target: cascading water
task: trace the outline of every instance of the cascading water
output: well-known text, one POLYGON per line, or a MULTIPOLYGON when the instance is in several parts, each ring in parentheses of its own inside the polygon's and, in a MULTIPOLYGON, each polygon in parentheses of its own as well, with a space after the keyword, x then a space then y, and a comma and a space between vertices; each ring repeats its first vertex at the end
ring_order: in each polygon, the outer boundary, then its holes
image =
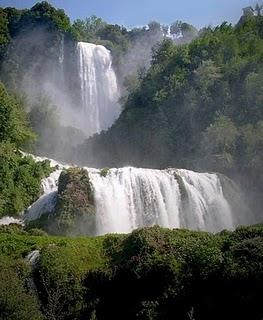
POLYGON ((62 69, 62 75, 64 76, 63 68, 64 58, 64 42, 65 42, 64 38, 64 34, 61 35, 61 40, 59 54, 59 62, 62 66, 61 65, 62 69))
MULTIPOLYGON (((126 167, 118 169, 109 169, 106 174, 97 169, 87 168, 94 193, 94 202, 96 210, 96 229, 94 233, 98 235, 109 233, 127 233, 137 228, 155 225, 170 228, 183 228, 215 232, 225 229, 233 229, 238 225, 252 223, 252 221, 248 221, 247 215, 234 212, 229 202, 224 195, 220 177, 216 174, 208 173, 201 173, 180 169, 171 169, 161 170, 126 167)), ((61 170, 69 167, 55 163, 59 168, 51 174, 50 178, 45 178, 42 183, 45 194, 27 210, 26 220, 33 220, 39 217, 44 213, 53 211, 56 205, 58 180, 61 170)), ((232 197, 236 199, 240 196, 237 189, 233 191, 232 197)), ((37 162, 45 158, 34 157, 37 162)), ((232 181, 229 185, 229 191, 231 187, 232 181)))
POLYGON ((79 42, 77 47, 79 59, 79 74, 81 90, 81 108, 80 112, 81 128, 88 136, 106 129, 110 127, 120 114, 120 108, 118 101, 119 96, 116 76, 112 66, 112 58, 109 50, 102 46, 83 42, 79 42))
POLYGON ((62 170, 55 170, 49 177, 42 180, 43 195, 34 203, 28 208, 26 214, 25 218, 28 220, 34 220, 38 218, 44 213, 49 213, 53 211, 55 207, 56 203, 58 185, 58 179, 60 175, 61 171, 62 170))
POLYGON ((95 171, 89 173, 94 189, 94 193, 96 209, 96 215, 97 233, 102 234, 114 232, 121 233, 129 232, 139 227, 150 226, 157 224, 164 227, 173 228, 187 228, 197 230, 204 230, 214 232, 224 229, 233 229, 235 225, 234 217, 233 217, 230 206, 224 197, 222 187, 219 179, 216 174, 198 173, 186 170, 178 170, 174 169, 162 170, 143 169, 128 167, 129 168, 111 169, 105 178, 95 171))
POLYGON ((4 225, 17 224, 23 224, 23 221, 21 219, 17 219, 13 217, 7 216, 6 216, 0 219, 0 226, 4 225))
MULTIPOLYGON (((47 213, 51 213, 54 209, 56 204, 58 185, 59 176, 63 169, 69 168, 69 165, 64 165, 52 159, 48 159, 44 157, 40 157, 31 155, 36 162, 46 161, 44 160, 49 160, 51 166, 57 168, 50 175, 50 176, 43 179, 41 183, 43 191, 43 195, 26 210, 25 219, 30 221, 39 218, 42 214, 47 213)), ((29 155, 25 153, 21 153, 25 156, 29 155)))

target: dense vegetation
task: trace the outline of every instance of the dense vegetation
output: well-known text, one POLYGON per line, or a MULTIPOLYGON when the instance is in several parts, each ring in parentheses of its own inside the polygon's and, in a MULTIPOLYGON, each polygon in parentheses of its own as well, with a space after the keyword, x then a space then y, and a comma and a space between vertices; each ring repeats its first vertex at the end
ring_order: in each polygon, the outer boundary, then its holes
POLYGON ((129 235, 111 235, 94 238, 65 238, 41 236, 32 236, 38 232, 33 230, 27 232, 14 226, 1 227, 0 238, 0 319, 8 319, 112 319, 215 319, 249 319, 258 320, 262 318, 261 296, 263 276, 263 226, 240 228, 233 232, 225 232, 215 235, 207 233, 182 230, 169 230, 156 227, 136 231, 129 235), (30 264, 25 257, 34 250, 40 250, 40 256, 30 264))
POLYGON ((48 3, 44 1, 43 3, 38 3, 30 9, 20 10, 14 8, 8 7, 4 8, 0 8, 0 17, 1 51, 2 54, 11 40, 22 32, 27 32, 36 26, 48 26, 50 31, 54 30, 58 30, 62 32, 67 32, 72 33, 72 31, 69 18, 65 14, 63 10, 59 9, 57 10, 48 3))
POLYGON ((0 67, 1 73, 0 78, 8 87, 15 91, 21 90, 21 87, 26 84, 22 82, 31 81, 25 78, 25 73, 29 70, 32 63, 32 58, 39 57, 35 61, 34 67, 36 74, 43 72, 43 67, 46 68, 45 60, 52 55, 54 59, 59 53, 54 50, 59 42, 62 35, 69 39, 74 39, 69 18, 65 15, 64 11, 59 9, 57 10, 46 2, 38 3, 29 10, 18 10, 15 8, 0 8, 0 60, 1 64, 0 67), (40 41, 45 42, 46 46, 39 45, 40 41), (33 46, 34 41, 37 45, 33 46))
POLYGON ((3 84, 0 82, 0 170, 0 217, 4 215, 15 215, 20 214, 41 195, 41 179, 49 174, 51 170, 48 162, 37 163, 30 157, 25 157, 20 153, 19 148, 30 142, 35 136, 28 125, 25 111, 22 102, 12 95, 8 94, 3 84))

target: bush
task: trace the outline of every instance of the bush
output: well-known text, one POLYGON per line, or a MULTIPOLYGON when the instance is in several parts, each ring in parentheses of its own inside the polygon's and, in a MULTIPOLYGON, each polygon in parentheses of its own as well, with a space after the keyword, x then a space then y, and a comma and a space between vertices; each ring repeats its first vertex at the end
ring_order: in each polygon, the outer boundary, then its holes
POLYGON ((21 320, 29 320, 27 319, 37 320, 44 319, 40 311, 37 299, 33 292, 27 288, 26 283, 29 278, 29 269, 25 262, 19 259, 15 261, 8 257, 0 255, 0 288, 1 286, 0 295, 0 319, 21 320))
POLYGON ((41 180, 52 172, 48 162, 35 162, 30 156, 24 157, 16 149, 15 145, 8 143, 0 143, 0 216, 9 215, 17 215, 22 214, 24 210, 37 200, 43 191, 41 185, 41 180))

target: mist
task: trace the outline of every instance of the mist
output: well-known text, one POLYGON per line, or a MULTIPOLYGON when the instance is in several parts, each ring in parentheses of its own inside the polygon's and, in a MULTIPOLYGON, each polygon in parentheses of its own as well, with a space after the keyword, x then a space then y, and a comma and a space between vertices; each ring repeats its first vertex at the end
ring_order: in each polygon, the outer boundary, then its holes
MULTIPOLYGON (((3 65, 3 74, 12 91, 17 91, 23 97, 31 124, 39 137, 36 146, 36 152, 40 154, 46 154, 55 157, 63 158, 63 148, 68 153, 71 146, 84 140, 85 136, 85 132, 81 132, 78 125, 78 119, 76 116, 76 111, 78 104, 74 102, 70 93, 71 88, 70 83, 66 79, 66 74, 72 74, 71 82, 77 77, 74 73, 74 68, 67 64, 70 59, 71 52, 66 56, 64 35, 51 30, 47 27, 37 27, 32 30, 26 29, 19 33, 12 41, 9 46, 7 57, 3 65), (18 77, 12 79, 12 69, 18 68, 18 77)), ((75 44, 67 41, 67 51, 74 51, 75 44)))
POLYGON ((101 46, 90 45, 81 52, 77 43, 63 34, 45 27, 38 27, 31 30, 24 30, 13 39, 8 48, 7 58, 2 67, 5 81, 13 91, 17 91, 23 98, 31 125, 38 135, 38 139, 35 145, 35 152, 41 155, 45 155, 62 160, 70 158, 71 148, 81 143, 90 136, 108 128, 118 116, 120 112, 118 101, 119 94, 114 72, 111 66, 111 59, 110 52, 105 48, 101 46), (19 76, 13 79, 11 70, 17 67, 19 76), (87 81, 93 82, 94 86, 90 88, 87 81), (85 59, 90 59, 89 65, 85 59))

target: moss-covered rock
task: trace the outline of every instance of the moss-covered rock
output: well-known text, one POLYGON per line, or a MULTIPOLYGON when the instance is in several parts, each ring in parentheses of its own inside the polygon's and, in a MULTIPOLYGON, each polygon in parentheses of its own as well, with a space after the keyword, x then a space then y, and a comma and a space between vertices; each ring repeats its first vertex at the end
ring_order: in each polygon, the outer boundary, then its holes
POLYGON ((106 177, 110 169, 111 168, 106 167, 104 169, 103 167, 100 171, 100 176, 105 177, 106 177))
POLYGON ((49 216, 48 229, 52 234, 75 235, 95 235, 95 210, 93 192, 88 173, 86 170, 78 168, 71 168, 62 172, 59 179, 58 190, 58 198, 55 210, 55 213, 49 216))
POLYGON ((177 181, 181 195, 183 201, 188 199, 188 195, 183 179, 178 173, 174 172, 173 174, 174 176, 177 181))

